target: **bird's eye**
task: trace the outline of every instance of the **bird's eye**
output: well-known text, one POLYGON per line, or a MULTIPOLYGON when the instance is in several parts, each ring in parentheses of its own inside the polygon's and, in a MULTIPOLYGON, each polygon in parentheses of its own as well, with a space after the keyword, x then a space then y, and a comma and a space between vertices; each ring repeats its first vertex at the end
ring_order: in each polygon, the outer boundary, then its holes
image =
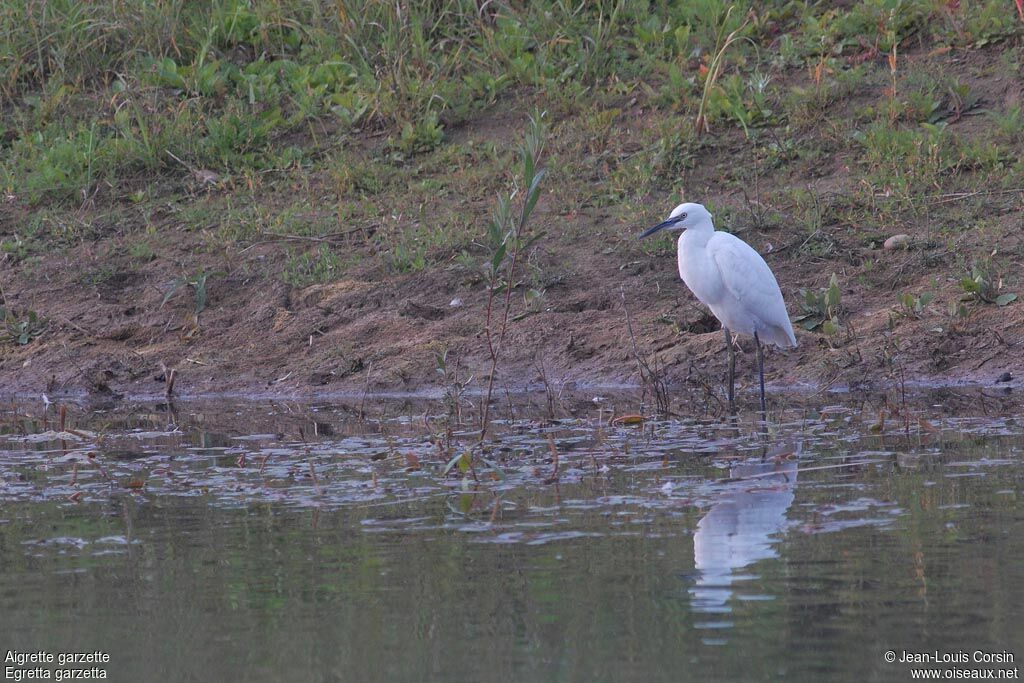
POLYGON ((687 214, 686 213, 682 213, 680 216, 680 220, 685 220, 687 216, 687 214))

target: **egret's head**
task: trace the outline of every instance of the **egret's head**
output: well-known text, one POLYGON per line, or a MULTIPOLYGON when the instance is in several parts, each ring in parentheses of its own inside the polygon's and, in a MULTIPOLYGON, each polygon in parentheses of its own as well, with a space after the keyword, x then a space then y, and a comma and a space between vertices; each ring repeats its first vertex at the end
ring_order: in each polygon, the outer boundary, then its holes
POLYGON ((644 232, 640 238, 644 238, 654 234, 664 229, 682 230, 706 223, 711 224, 711 215, 702 204, 691 203, 684 203, 676 207, 671 213, 668 219, 644 232))

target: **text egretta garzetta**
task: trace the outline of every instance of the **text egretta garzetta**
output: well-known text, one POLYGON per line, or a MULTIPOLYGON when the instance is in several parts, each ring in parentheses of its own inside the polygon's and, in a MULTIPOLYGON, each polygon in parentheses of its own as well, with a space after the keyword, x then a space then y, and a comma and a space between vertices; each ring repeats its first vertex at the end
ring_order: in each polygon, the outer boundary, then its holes
POLYGON ((711 215, 703 205, 685 202, 675 208, 668 219, 644 232, 641 237, 647 237, 665 229, 683 230, 678 241, 678 268, 682 280, 698 299, 705 304, 722 324, 729 356, 728 398, 730 407, 734 406, 735 353, 731 332, 753 336, 757 350, 762 415, 766 410, 762 341, 773 343, 781 348, 798 346, 779 286, 770 268, 758 252, 733 234, 715 230, 711 215))

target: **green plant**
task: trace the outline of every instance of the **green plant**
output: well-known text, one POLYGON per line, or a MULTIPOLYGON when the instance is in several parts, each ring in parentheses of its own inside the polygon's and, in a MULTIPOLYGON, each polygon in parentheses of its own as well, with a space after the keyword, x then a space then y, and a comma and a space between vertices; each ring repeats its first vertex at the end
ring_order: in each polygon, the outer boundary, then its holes
POLYGON ((826 288, 820 288, 817 292, 806 289, 800 289, 800 303, 802 313, 793 320, 809 332, 820 328, 822 332, 828 335, 835 335, 840 329, 839 318, 842 311, 841 298, 841 292, 837 275, 833 273, 826 288))
POLYGON ((132 243, 129 249, 129 255, 137 261, 146 262, 152 261, 156 256, 154 249, 148 241, 143 240, 132 243))
POLYGON ((909 121, 935 123, 941 120, 946 113, 942 108, 943 101, 932 90, 927 91, 912 91, 908 93, 906 100, 903 104, 903 117, 909 121))
POLYGON ((926 190, 941 189, 942 178, 956 171, 964 159, 962 144, 948 133, 946 123, 923 123, 917 129, 905 129, 894 126, 887 122, 879 121, 872 124, 862 131, 854 131, 852 138, 863 146, 869 178, 904 197, 926 190))
POLYGON ((511 78, 506 74, 495 75, 481 71, 464 75, 464 82, 475 98, 491 104, 495 102, 498 96, 511 85, 511 78))
POLYGON ((926 308, 934 299, 934 293, 926 292, 918 296, 906 291, 899 298, 900 313, 907 317, 920 318, 922 317, 926 308))
POLYGON ((391 245, 388 262, 395 271, 402 273, 422 271, 427 267, 427 251, 425 245, 414 242, 398 242, 391 245))
POLYGON ((431 151, 441 143, 444 137, 444 128, 436 111, 429 111, 421 118, 413 122, 405 123, 397 140, 389 139, 389 144, 396 150, 405 154, 417 154, 431 151))
POLYGON ((745 18, 741 25, 727 34, 725 33, 734 7, 730 7, 726 12, 718 28, 715 45, 705 78, 700 102, 696 116, 694 128, 698 136, 710 132, 707 112, 709 100, 724 66, 724 57, 729 48, 737 41, 741 39, 741 35, 748 22, 745 18))
POLYGON ((891 53, 896 46, 914 32, 926 27, 928 22, 936 11, 936 4, 930 0, 862 0, 853 5, 850 10, 837 13, 831 28, 834 32, 834 38, 842 45, 867 45, 882 54, 891 53))
POLYGON ((43 319, 32 309, 21 314, 16 314, 13 310, 0 306, 0 321, 4 325, 0 330, 0 341, 5 341, 21 345, 26 345, 36 338, 42 335, 49 323, 43 319))
POLYGON ((176 292, 186 285, 190 287, 194 290, 195 301, 194 306, 194 314, 197 320, 200 314, 205 310, 207 303, 207 281, 210 277, 225 274, 221 272, 214 272, 204 271, 200 273, 192 276, 183 276, 172 281, 161 303, 162 307, 176 292))
POLYGON ((1017 293, 998 293, 1001 288, 1001 280, 993 282, 986 268, 980 265, 976 264, 971 267, 970 273, 961 278, 959 283, 962 290, 961 301, 966 302, 973 301, 987 303, 993 303, 1000 307, 1008 305, 1017 299, 1017 293))
POLYGON ((335 250, 326 244, 322 244, 312 253, 306 251, 295 253, 289 250, 282 274, 282 278, 285 283, 295 287, 304 287, 312 284, 325 283, 339 278, 345 269, 342 259, 335 250))
POLYGON ((954 122, 958 120, 966 113, 978 108, 982 101, 981 95, 973 90, 970 84, 963 82, 958 79, 954 79, 947 89, 947 97, 945 101, 950 120, 954 122))
POLYGON ((456 358, 454 364, 450 360, 450 350, 447 346, 442 350, 435 350, 435 368, 444 386, 444 401, 449 419, 455 420, 455 425, 461 424, 462 420, 463 396, 468 385, 473 381, 473 377, 464 378, 460 377, 460 359, 456 358))
POLYGON ((676 111, 683 110, 691 100, 697 84, 696 76, 687 72, 679 62, 673 61, 666 68, 666 80, 659 92, 659 99, 662 104, 671 106, 676 111))
POLYGON ((328 102, 330 110, 346 125, 350 127, 356 126, 367 116, 371 108, 371 102, 366 95, 354 90, 349 90, 331 95, 328 102))
POLYGON ((620 166, 621 171, 625 176, 622 180, 638 180, 643 184, 635 188, 634 193, 646 193, 649 189, 651 181, 658 176, 673 178, 678 176, 684 171, 693 167, 699 146, 699 142, 691 120, 678 117, 671 117, 660 123, 654 137, 649 146, 643 153, 636 156, 634 164, 620 166))
POLYGON ((642 54, 657 59, 672 59, 675 55, 688 53, 691 49, 690 45, 692 26, 686 23, 675 25, 671 21, 666 21, 654 11, 645 20, 636 24, 634 31, 634 43, 642 54))
POLYGON ((774 118, 767 92, 771 77, 756 72, 748 80, 734 74, 724 80, 719 88, 714 90, 708 109, 708 119, 713 119, 719 115, 733 120, 740 124, 747 138, 751 138, 751 129, 773 123, 774 118))
POLYGON ((1019 104, 1009 108, 1005 111, 993 110, 989 110, 988 115, 994 124, 999 135, 1007 141, 1012 142, 1018 139, 1024 129, 1024 110, 1019 104))
POLYGON ((1018 16, 1014 16, 1014 12, 1008 10, 1006 2, 991 1, 971 3, 970 11, 966 13, 963 24, 962 35, 963 41, 975 48, 980 48, 1000 41, 1014 35, 1019 35, 1021 30, 1021 24, 1024 19, 1021 15, 1021 4, 1016 2, 1018 16))
POLYGON ((16 263, 26 259, 41 247, 38 244, 15 233, 10 239, 0 240, 0 253, 5 257, 9 257, 16 263))
POLYGON ((508 327, 517 265, 524 252, 540 235, 529 237, 526 233, 529 220, 540 197, 540 184, 547 172, 537 167, 544 150, 546 131, 543 112, 535 112, 532 116, 520 151, 523 167, 523 186, 527 188, 523 197, 518 218, 513 215, 512 208, 513 195, 500 195, 486 234, 487 242, 492 251, 483 264, 487 277, 488 294, 484 334, 491 363, 481 409, 481 442, 485 439, 489 425, 490 407, 496 372, 508 327), (504 291, 504 302, 500 312, 495 309, 496 299, 504 291))

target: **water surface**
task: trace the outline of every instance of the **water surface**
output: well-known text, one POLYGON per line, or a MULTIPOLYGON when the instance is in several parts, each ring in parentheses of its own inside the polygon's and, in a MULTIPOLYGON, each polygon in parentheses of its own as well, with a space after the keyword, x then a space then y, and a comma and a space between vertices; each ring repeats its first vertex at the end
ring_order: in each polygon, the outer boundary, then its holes
POLYGON ((130 405, 99 411, 70 405, 62 432, 56 408, 9 402, 0 411, 0 651, 102 651, 111 657, 103 667, 111 680, 560 680, 909 680, 911 664, 885 662, 885 652, 1011 652, 1018 662, 953 666, 1014 667, 1024 655, 1024 428, 1009 397, 963 393, 893 406, 891 400, 781 399, 766 435, 753 418, 687 417, 634 424, 614 417, 636 411, 638 399, 625 395, 550 404, 534 397, 517 404, 486 452, 457 460, 475 442, 469 424, 455 425, 442 403, 390 401, 327 405, 281 403, 130 405))

